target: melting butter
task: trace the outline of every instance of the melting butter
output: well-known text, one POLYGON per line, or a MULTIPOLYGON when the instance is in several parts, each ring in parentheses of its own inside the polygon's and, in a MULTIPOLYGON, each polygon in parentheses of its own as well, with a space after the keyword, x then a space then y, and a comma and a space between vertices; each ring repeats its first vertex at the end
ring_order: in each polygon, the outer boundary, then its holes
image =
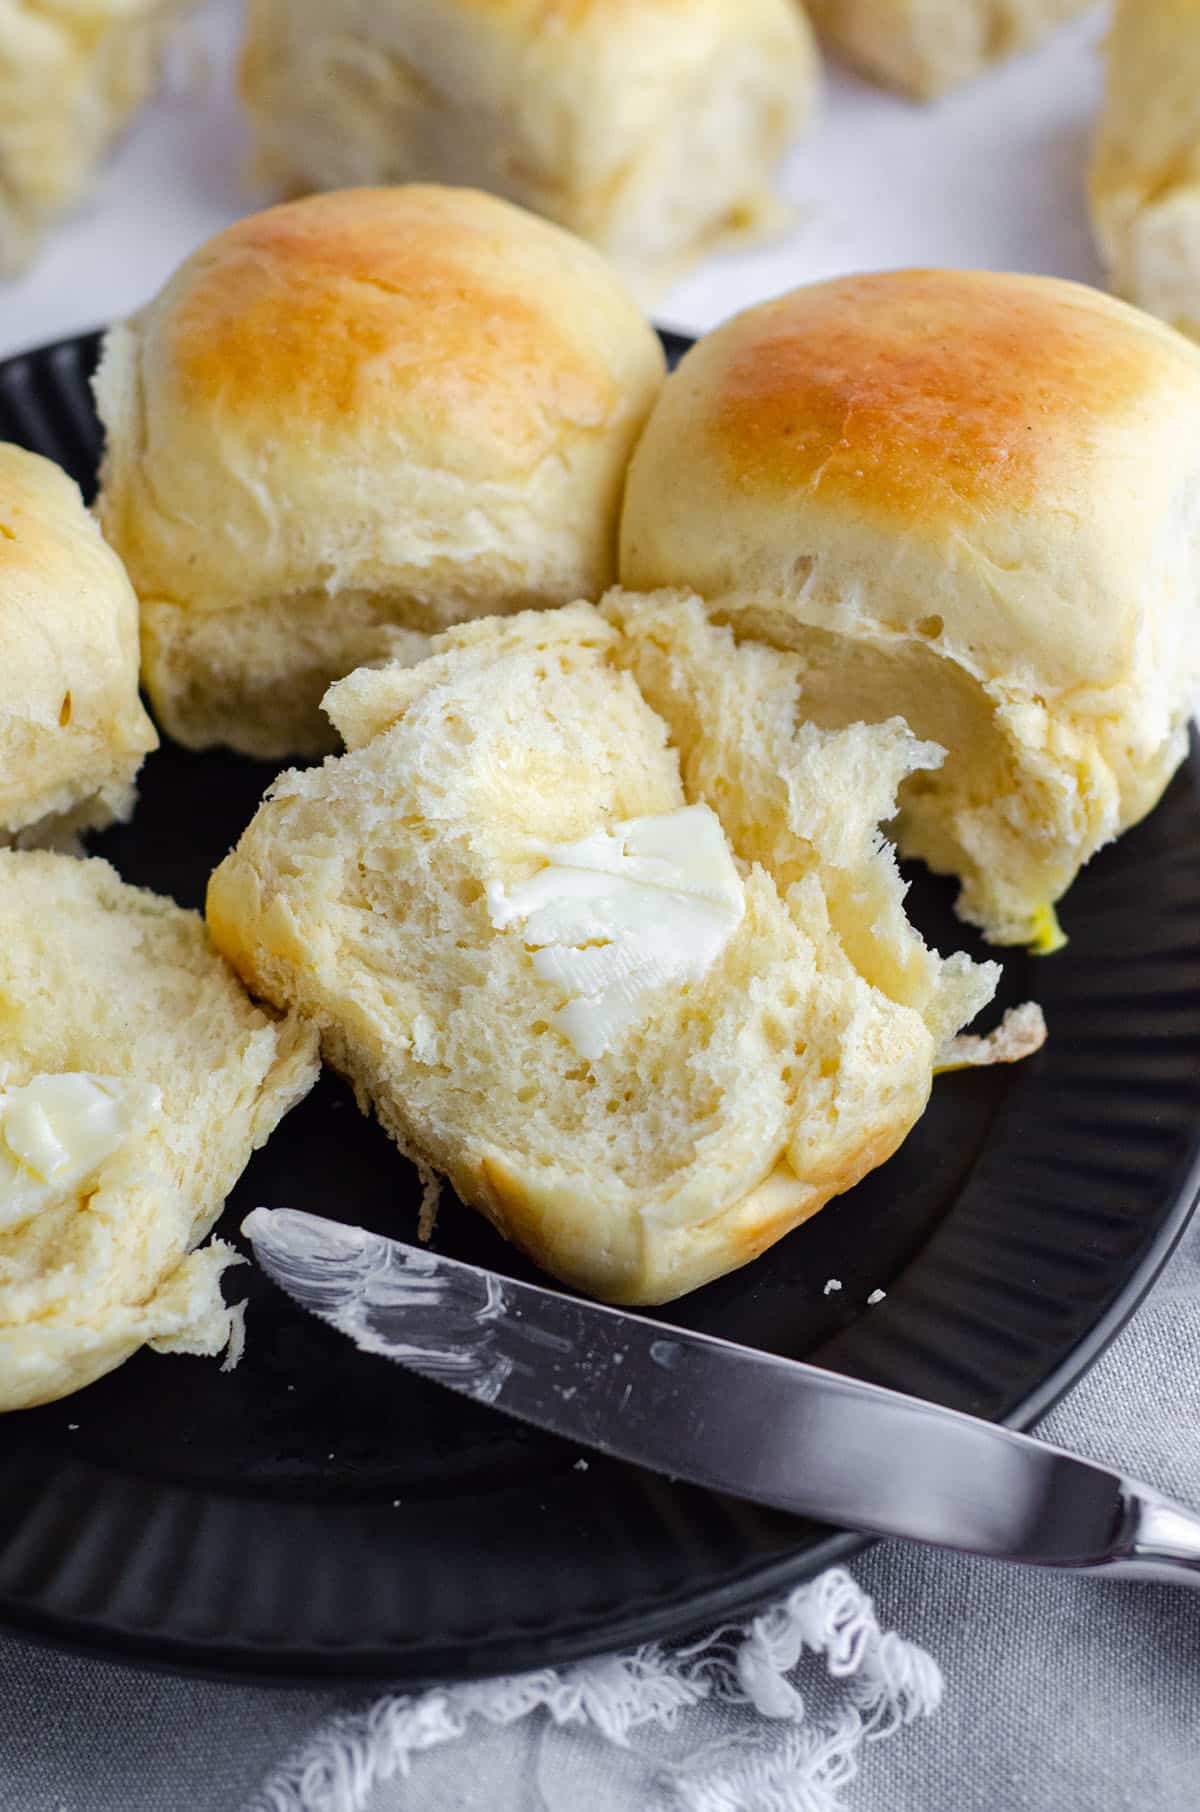
POLYGON ((1032 918, 1029 945, 1032 954, 1040 956, 1050 955, 1066 947, 1069 941, 1062 929, 1053 905, 1048 904, 1036 909, 1032 918))
POLYGON ((135 1130, 142 1127, 161 1111, 161 1090, 125 1079, 78 1072, 38 1074, 22 1086, 0 1087, 0 1231, 17 1227, 44 1209, 81 1192, 135 1130))
POLYGON ((643 1016, 648 993, 667 982, 679 985, 703 978, 745 915, 743 887, 718 817, 707 805, 694 805, 671 812, 623 821, 570 844, 542 846, 547 866, 509 890, 496 881, 487 887, 487 903, 493 926, 502 931, 520 923, 537 974, 559 985, 568 998, 554 1021, 584 1058, 602 1056, 620 1032, 643 1016))

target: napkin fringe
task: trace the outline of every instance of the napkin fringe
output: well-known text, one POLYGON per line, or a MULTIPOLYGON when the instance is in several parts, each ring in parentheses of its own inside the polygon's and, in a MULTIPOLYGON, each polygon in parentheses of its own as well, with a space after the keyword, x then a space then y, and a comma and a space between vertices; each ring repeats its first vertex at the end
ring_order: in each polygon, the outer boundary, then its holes
POLYGON ((739 1733, 700 1745, 675 1762, 650 1764, 660 1812, 839 1812, 842 1790, 855 1778, 863 1741, 880 1739, 937 1709, 942 1696, 942 1676, 931 1656, 893 1632, 881 1632, 871 1601, 844 1570, 835 1568, 798 1588, 743 1629, 725 1629, 689 1647, 644 1646, 631 1654, 409 1695, 388 1695, 363 1712, 338 1718, 321 1730, 265 1784, 246 1812, 367 1812, 375 1787, 410 1773, 420 1753, 463 1737, 473 1719, 504 1727, 540 1712, 557 1726, 583 1725, 622 1749, 641 1726, 673 1730, 682 1715, 706 1700, 754 1711, 770 1722, 765 1736, 739 1733), (846 1685, 846 1702, 830 1723, 810 1723, 795 1674, 806 1653, 824 1660, 826 1679, 846 1685))

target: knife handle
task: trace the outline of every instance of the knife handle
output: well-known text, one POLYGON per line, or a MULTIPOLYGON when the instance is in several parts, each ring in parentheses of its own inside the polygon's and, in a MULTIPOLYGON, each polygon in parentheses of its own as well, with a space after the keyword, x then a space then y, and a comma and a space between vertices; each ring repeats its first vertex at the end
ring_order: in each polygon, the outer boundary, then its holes
POLYGON ((1113 1559, 1102 1569, 1112 1576, 1192 1585, 1200 1589, 1200 1514, 1144 1486, 1128 1486, 1126 1513, 1120 1537, 1114 1545, 1113 1559))

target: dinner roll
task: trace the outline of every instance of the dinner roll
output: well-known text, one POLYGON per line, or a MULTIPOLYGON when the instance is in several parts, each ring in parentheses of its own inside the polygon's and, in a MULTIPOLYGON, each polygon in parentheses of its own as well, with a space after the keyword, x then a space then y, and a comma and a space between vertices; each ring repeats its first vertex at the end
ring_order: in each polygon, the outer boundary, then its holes
POLYGON ((217 1240, 197 1252, 249 1157, 316 1078, 314 1035, 293 1016, 278 1018, 254 1006, 210 944, 199 915, 125 883, 101 860, 11 850, 0 852, 0 1410, 10 1410, 60 1398, 114 1368, 145 1342, 163 1350, 218 1354, 231 1336, 231 1313, 222 1302, 219 1277, 236 1256, 217 1240))
POLYGON ((224 743, 255 756, 278 757, 336 746, 319 702, 330 681, 367 662, 423 654, 429 632, 466 618, 598 595, 615 574, 618 507, 630 448, 663 379, 663 356, 656 336, 607 265, 589 246, 505 203, 471 191, 418 187, 317 196, 244 219, 194 253, 153 302, 107 336, 95 390, 108 437, 98 508, 106 533, 125 559, 142 604, 143 676, 160 726, 192 748, 224 743))
POLYGON ((443 634, 420 665, 360 670, 332 688, 326 703, 349 752, 279 781, 210 883, 207 912, 214 941, 258 995, 316 1020, 326 1053, 418 1165, 447 1175, 460 1195, 564 1282, 617 1302, 661 1303, 747 1262, 891 1155, 924 1109, 935 1064, 996 987, 997 967, 933 955, 906 921, 894 856, 877 835, 901 777, 941 759, 898 719, 833 731, 795 724, 800 661, 715 627, 697 600, 680 594, 478 622, 443 634))
POLYGON ((33 256, 44 228, 79 199, 90 187, 102 157, 157 83, 165 40, 188 0, 0 0, 0 275, 16 272, 33 256))
POLYGON ((897 713, 949 752, 940 769, 915 773, 901 788, 900 848, 961 879, 960 912, 999 943, 1051 940, 1053 904, 1093 852, 1151 809, 1184 754, 1188 713, 1200 666, 1200 351, 1159 323, 1089 289, 1045 278, 911 270, 853 277, 808 287, 741 314, 698 343, 668 382, 632 461, 622 528, 621 579, 628 588, 693 587, 738 634, 762 637, 803 657, 802 712, 828 727, 897 713))
POLYGON ((0 445, 0 843, 104 825, 132 812, 137 770, 158 739, 138 697, 138 603, 119 559, 104 542, 73 481, 52 462, 12 445, 0 445))
POLYGON ((242 91, 254 129, 259 174, 289 191, 357 183, 419 179, 475 184, 546 215, 601 246, 647 300, 698 255, 775 220, 770 184, 774 164, 813 108, 818 68, 810 30, 798 0, 450 0, 350 0, 332 9, 320 0, 252 0, 242 65, 242 91))
POLYGON ((831 45, 870 76, 919 100, 930 100, 982 73, 987 67, 1029 47, 1061 23, 1083 11, 1092 0, 807 0, 810 17, 831 45))
POLYGON ((1119 0, 1107 44, 1107 91, 1092 162, 1090 187, 1094 225, 1117 291, 1191 335, 1200 337, 1200 0, 1119 0))

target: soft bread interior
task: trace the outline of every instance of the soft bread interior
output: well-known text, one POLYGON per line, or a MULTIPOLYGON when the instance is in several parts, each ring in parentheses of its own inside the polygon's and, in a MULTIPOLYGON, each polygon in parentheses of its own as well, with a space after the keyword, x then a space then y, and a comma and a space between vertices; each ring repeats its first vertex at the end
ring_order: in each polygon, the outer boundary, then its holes
POLYGON ((602 612, 588 605, 465 626, 437 639, 433 656, 416 667, 361 670, 331 689, 326 705, 348 748, 316 770, 282 776, 209 886, 208 917, 214 940, 257 993, 315 1018, 327 1050, 410 1156, 448 1175, 459 1193, 563 1280, 616 1301, 662 1302, 745 1262, 893 1152, 924 1108, 939 1047, 991 997, 998 970, 929 953, 903 917, 901 879, 876 827, 900 775, 940 757, 898 722, 795 735, 798 663, 784 653, 742 645, 707 619, 699 603, 616 599, 602 612), (700 978, 653 988, 606 1051, 585 1059, 560 1028, 563 986, 538 972, 520 925, 498 931, 489 902, 547 867, 547 851, 628 821, 701 804, 716 810, 744 890, 742 919, 700 978))
MULTIPOLYGON (((893 850, 879 835, 879 825, 894 816, 897 792, 937 781, 944 755, 936 740, 923 745, 908 731, 885 685, 861 687, 857 712, 839 709, 815 693, 811 660, 750 639, 739 641, 693 597, 676 591, 641 595, 615 590, 604 600, 604 614, 625 632, 615 658, 634 673, 643 697, 668 725, 689 796, 702 798, 716 810, 738 855, 763 866, 781 891, 817 871, 837 938, 865 980, 893 1000, 921 1011, 940 1041, 953 1035, 982 1006, 981 969, 960 954, 944 960, 930 950, 906 916, 893 850)), ((850 663, 862 651, 849 647, 850 663)))
POLYGON ((230 1336, 230 1313, 222 1302, 218 1277, 234 1256, 218 1242, 197 1252, 246 1161, 316 1078, 314 1034, 293 1016, 280 1020, 250 1003, 233 973, 212 949, 199 916, 153 894, 125 885, 107 863, 39 852, 0 851, 0 1087, 21 1087, 39 1075, 85 1072, 146 1085, 161 1091, 161 1113, 120 1146, 81 1195, 73 1192, 0 1235, 0 1409, 23 1407, 65 1395, 110 1370, 143 1343, 186 1351, 218 1353, 230 1336))
MULTIPOLYGON (((999 944, 1035 942, 1042 913, 1067 890, 1085 856, 1114 835, 1126 802, 1100 738, 1027 695, 985 682, 945 653, 941 620, 931 615, 916 634, 860 625, 857 636, 806 624, 785 607, 758 604, 720 609, 739 637, 762 638, 796 655, 805 722, 831 729, 898 714, 922 737, 947 751, 941 765, 912 771, 899 785, 895 834, 901 851, 961 880, 958 912, 999 944)), ((1161 784, 1179 758, 1172 740, 1146 785, 1161 784)))

